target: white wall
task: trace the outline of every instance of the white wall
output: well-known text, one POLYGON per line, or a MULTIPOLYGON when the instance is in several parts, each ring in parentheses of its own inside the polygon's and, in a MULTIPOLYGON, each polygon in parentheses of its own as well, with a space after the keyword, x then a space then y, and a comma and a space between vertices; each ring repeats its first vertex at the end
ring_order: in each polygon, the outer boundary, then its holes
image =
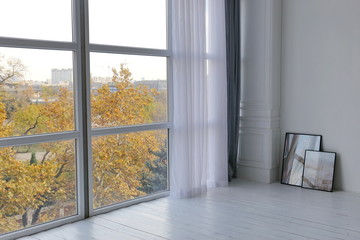
POLYGON ((336 151, 338 155, 335 179, 335 188, 360 192, 360 0, 283 0, 282 17, 282 65, 281 88, 281 142, 283 143, 285 131, 295 132, 321 134, 323 138, 323 150, 336 151))

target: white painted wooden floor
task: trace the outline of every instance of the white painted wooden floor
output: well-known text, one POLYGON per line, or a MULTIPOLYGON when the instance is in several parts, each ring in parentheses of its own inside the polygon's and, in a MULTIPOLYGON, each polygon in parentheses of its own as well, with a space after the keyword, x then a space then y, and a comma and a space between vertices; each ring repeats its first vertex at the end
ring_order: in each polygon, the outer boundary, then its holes
POLYGON ((297 240, 310 239, 331 240, 335 239, 360 240, 360 194, 345 192, 336 192, 330 193, 311 190, 279 184, 262 184, 240 180, 236 180, 227 188, 221 188, 213 189, 201 197, 190 199, 178 199, 164 198, 150 202, 143 203, 64 226, 22 239, 23 240, 58 240, 62 239, 79 240, 99 239, 103 240, 112 239, 141 239, 148 240, 177 239, 181 240, 188 239, 229 239, 260 240, 271 239, 282 240, 286 239, 297 240))

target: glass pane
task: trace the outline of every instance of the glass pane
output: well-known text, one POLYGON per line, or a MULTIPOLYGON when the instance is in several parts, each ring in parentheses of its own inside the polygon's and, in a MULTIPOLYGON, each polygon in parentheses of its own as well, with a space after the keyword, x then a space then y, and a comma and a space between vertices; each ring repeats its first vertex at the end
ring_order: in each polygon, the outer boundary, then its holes
POLYGON ((93 205, 94 209, 106 206, 128 200, 162 191, 167 190, 167 169, 168 165, 167 158, 167 130, 158 130, 154 131, 148 131, 97 137, 93 138, 92 146, 93 158, 93 205))
POLYGON ((77 214, 76 185, 76 173, 75 140, 67 140, 69 141, 52 142, 23 146, 0 148, 0 201, 1 205, 0 210, 0 234, 2 234, 46 222, 70 216, 77 214))
POLYGON ((0 36, 7 37, 25 38, 46 40, 67 41, 72 41, 72 1, 70 0, 22 0, 0 0, 0 7, 1 11, 0 18, 1 25, 0 32, 0 36))
POLYGON ((166 49, 166 28, 167 22, 166 17, 167 9, 166 11, 167 0, 162 0, 89 0, 90 41, 92 43, 138 47, 147 48, 166 49))
POLYGON ((29 49, 6 48, 0 48, 0 137, 18 136, 74 130, 74 109, 72 61, 73 52, 69 51, 37 50, 29 49))
POLYGON ((90 58, 91 84, 92 93, 91 100, 92 128, 107 127, 111 127, 125 125, 153 123, 156 122, 163 122, 167 120, 167 95, 166 66, 166 57, 161 57, 139 56, 115 54, 95 53, 91 53, 90 58))

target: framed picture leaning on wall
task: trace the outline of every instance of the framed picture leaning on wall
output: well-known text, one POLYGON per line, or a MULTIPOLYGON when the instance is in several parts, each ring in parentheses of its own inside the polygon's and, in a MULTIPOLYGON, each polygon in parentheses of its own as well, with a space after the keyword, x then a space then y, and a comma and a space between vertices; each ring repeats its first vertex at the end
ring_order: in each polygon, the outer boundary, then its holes
POLYGON ((292 185, 302 187, 302 181, 303 171, 305 159, 305 150, 311 150, 320 151, 322 136, 318 135, 309 134, 291 133, 286 133, 284 146, 283 159, 281 182, 283 184, 292 185))
POLYGON ((334 173, 335 169, 336 153, 334 152, 323 152, 306 150, 303 177, 302 187, 305 188, 313 189, 333 192, 334 173))

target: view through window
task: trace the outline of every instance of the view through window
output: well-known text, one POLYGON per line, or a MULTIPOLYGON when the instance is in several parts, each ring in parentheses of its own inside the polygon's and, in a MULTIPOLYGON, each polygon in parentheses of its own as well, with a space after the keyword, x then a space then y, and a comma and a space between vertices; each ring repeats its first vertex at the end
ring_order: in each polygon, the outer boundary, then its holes
POLYGON ((116 208, 123 202, 168 191, 168 133, 170 125, 169 96, 169 50, 167 46, 168 30, 168 0, 6 0, 0 2, 0 20, 3 24, 0 30, 0 236, 11 238, 24 235, 28 228, 42 230, 58 224, 84 218, 86 212, 93 214, 101 213, 103 209, 116 208))

